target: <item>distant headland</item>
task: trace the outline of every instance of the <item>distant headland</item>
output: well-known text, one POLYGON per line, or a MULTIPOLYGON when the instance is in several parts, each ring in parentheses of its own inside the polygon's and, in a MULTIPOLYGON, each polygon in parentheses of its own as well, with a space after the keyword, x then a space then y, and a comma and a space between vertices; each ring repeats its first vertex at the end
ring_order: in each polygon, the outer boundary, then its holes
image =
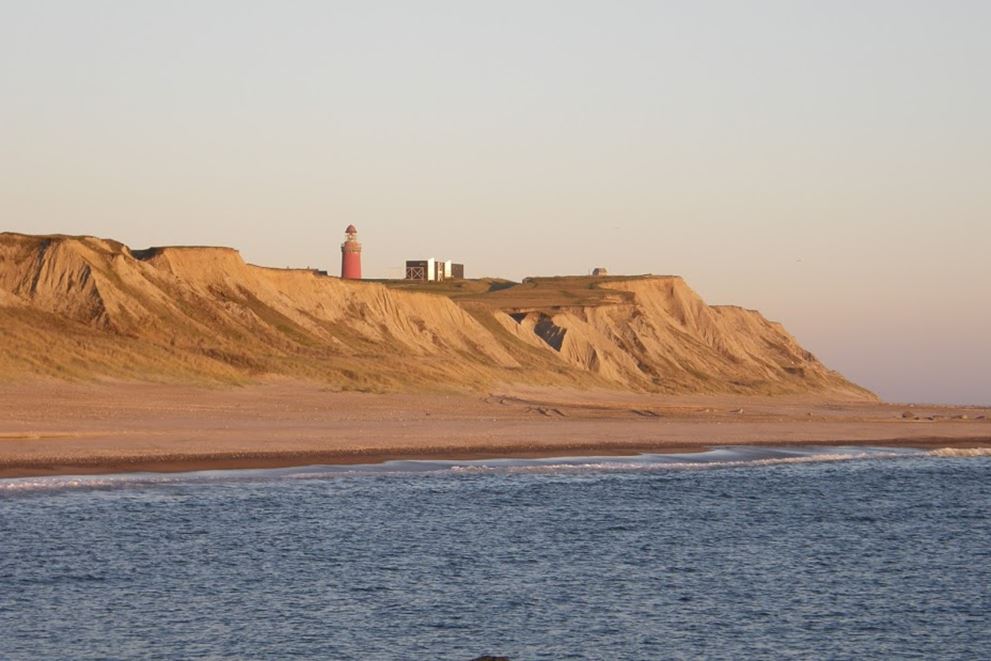
POLYGON ((246 264, 234 248, 168 247, 133 250, 116 241, 84 236, 0 234, 0 325, 7 349, 0 360, 0 373, 6 380, 34 376, 79 380, 103 378, 202 383, 244 383, 273 375, 319 381, 337 389, 368 391, 480 391, 499 383, 664 393, 728 393, 762 395, 817 393, 830 397, 873 400, 873 395, 822 364, 779 325, 748 309, 708 305, 678 276, 576 276, 527 279, 521 283, 490 279, 408 277, 403 280, 361 281, 360 248, 353 225, 342 248, 342 279, 309 269, 275 269, 246 264))

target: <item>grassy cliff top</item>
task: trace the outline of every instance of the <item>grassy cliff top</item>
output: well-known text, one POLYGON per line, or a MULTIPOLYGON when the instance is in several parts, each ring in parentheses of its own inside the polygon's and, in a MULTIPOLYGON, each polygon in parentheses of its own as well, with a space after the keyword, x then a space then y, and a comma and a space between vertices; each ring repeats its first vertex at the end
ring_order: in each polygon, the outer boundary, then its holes
POLYGON ((592 307, 628 302, 630 293, 608 288, 610 284, 639 280, 664 280, 678 277, 648 275, 626 276, 571 276, 531 277, 518 282, 494 278, 455 280, 432 282, 404 280, 375 280, 391 289, 420 292, 449 297, 460 303, 480 304, 494 309, 507 310, 552 309, 575 306, 592 307))

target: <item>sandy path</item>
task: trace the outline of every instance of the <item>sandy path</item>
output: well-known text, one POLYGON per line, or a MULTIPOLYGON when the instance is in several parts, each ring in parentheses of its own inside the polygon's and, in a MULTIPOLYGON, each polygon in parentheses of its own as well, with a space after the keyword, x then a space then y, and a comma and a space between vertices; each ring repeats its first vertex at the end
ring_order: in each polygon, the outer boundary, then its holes
POLYGON ((808 398, 754 398, 723 396, 667 396, 529 389, 498 390, 489 396, 334 393, 316 384, 279 382, 242 388, 211 389, 182 386, 122 383, 102 384, 37 383, 0 384, 0 477, 150 470, 164 471, 378 461, 402 457, 468 457, 597 454, 694 449, 727 444, 880 444, 969 447, 991 447, 991 409, 821 402, 808 398))

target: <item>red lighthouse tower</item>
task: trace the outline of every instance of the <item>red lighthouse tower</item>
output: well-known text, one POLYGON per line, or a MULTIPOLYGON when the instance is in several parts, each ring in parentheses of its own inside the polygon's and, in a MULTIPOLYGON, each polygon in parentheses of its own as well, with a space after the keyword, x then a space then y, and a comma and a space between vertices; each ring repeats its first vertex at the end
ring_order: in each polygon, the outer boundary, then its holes
POLYGON ((354 225, 350 225, 345 229, 346 237, 345 242, 341 245, 342 261, 341 275, 342 279, 361 279, 361 252, 362 248, 357 239, 357 231, 354 225))

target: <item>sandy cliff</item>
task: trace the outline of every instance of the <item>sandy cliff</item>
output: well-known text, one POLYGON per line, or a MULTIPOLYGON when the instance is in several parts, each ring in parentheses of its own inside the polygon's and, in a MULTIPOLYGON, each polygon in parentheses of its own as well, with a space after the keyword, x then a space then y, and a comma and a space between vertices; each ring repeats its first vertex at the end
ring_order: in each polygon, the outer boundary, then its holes
POLYGON ((502 382, 667 392, 731 392, 759 394, 816 392, 831 396, 869 399, 873 396, 822 365, 780 326, 747 309, 707 306, 679 277, 534 279, 519 285, 475 282, 470 290, 435 288, 426 293, 395 283, 350 282, 304 270, 269 269, 245 263, 237 251, 225 248, 155 248, 136 252, 117 242, 89 237, 42 237, 0 233, 0 376, 9 379, 42 375, 71 379, 116 378, 169 381, 242 382, 273 374, 316 379, 342 389, 380 390, 418 388, 460 390, 484 388, 502 382))

